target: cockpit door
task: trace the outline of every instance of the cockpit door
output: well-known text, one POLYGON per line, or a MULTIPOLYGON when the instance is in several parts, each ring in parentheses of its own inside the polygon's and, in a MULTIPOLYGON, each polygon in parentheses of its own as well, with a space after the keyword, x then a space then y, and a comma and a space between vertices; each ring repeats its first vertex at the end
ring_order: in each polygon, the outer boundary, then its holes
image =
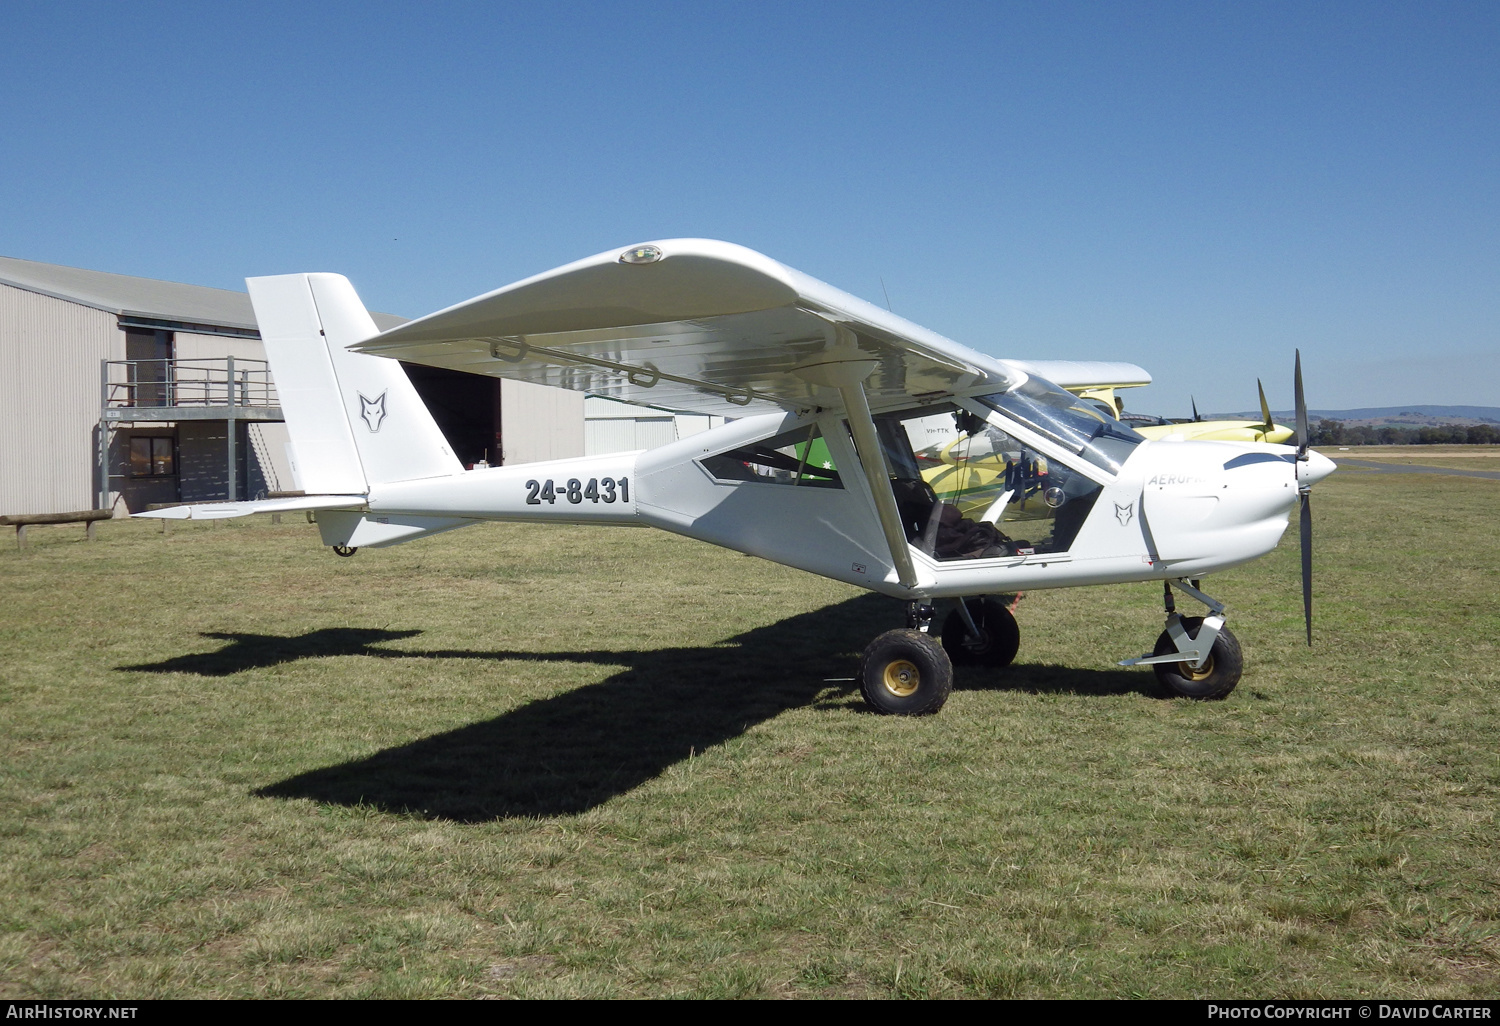
POLYGON ((1103 487, 1071 462, 1007 432, 999 417, 986 418, 954 406, 889 413, 875 418, 910 545, 940 563, 1067 552, 1103 487))

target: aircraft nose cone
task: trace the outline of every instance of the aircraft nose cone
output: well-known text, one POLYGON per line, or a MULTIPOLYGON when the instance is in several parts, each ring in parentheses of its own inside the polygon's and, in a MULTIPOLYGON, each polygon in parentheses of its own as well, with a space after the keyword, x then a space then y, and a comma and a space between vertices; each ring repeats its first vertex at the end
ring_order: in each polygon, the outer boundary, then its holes
POLYGON ((1299 488, 1308 488, 1323 480, 1337 469, 1337 465, 1330 459, 1315 451, 1309 450, 1306 455, 1306 459, 1298 462, 1297 467, 1297 478, 1299 488))

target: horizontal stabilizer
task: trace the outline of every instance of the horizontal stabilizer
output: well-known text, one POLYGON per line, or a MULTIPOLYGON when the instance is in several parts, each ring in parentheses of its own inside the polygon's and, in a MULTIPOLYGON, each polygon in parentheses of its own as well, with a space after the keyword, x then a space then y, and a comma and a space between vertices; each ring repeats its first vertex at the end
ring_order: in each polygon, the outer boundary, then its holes
POLYGON ((223 502, 183 505, 133 514, 133 517, 190 520, 207 520, 231 518, 263 513, 293 512, 335 509, 359 510, 364 508, 367 498, 362 495, 316 495, 241 502, 223 502))

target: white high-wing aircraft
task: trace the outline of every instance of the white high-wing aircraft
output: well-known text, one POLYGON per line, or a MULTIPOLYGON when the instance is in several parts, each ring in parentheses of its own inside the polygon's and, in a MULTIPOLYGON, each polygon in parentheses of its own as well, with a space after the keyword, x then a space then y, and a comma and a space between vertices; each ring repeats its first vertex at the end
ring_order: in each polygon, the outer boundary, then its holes
POLYGON ((380 333, 346 278, 329 273, 250 278, 248 286, 290 434, 293 469, 302 497, 178 507, 139 515, 203 519, 282 511, 313 510, 324 542, 342 556, 491 520, 655 526, 879 592, 906 602, 909 627, 880 634, 864 651, 859 673, 866 702, 884 713, 932 714, 947 700, 954 660, 1004 666, 1016 655, 1019 631, 1005 603, 982 597, 1038 589, 1133 581, 1165 581, 1166 626, 1152 653, 1121 664, 1148 664, 1175 693, 1198 698, 1222 698, 1241 677, 1241 656, 1220 604, 1199 589, 1201 577, 1263 556, 1276 546, 1302 496, 1305 588, 1310 643, 1310 487, 1335 469, 1331 460, 1301 447, 1224 441, 1149 441, 1063 389, 1151 380, 1141 368, 1121 363, 1013 362, 987 357, 744 247, 717 241, 679 238, 612 250, 530 278, 380 333), (551 385, 663 408, 737 417, 721 427, 650 450, 465 471, 396 360, 551 385), (936 419, 969 434, 987 468, 959 508, 935 499, 918 459, 936 419), (1205 617, 1183 617, 1174 610, 1173 587, 1208 607, 1205 617), (956 599, 936 641, 933 602, 956 599))

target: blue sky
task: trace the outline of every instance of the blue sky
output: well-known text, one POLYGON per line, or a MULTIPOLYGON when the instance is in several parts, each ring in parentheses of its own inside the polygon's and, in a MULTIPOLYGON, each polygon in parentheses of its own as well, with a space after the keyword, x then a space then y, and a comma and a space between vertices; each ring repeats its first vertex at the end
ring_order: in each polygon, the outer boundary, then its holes
POLYGON ((656 237, 707 236, 736 241, 881 304, 933 329, 995 356, 1135 360, 1158 381, 1130 405, 1159 413, 1253 408, 1255 378, 1265 378, 1273 406, 1290 406, 1292 349, 1302 347, 1311 405, 1329 408, 1425 403, 1500 405, 1500 5, 1492 3, 1125 3, 853 4, 83 3, 11 1, 1 6, 0 254, 235 289, 250 275, 324 269, 348 274, 370 307, 415 316, 584 255, 656 237))

